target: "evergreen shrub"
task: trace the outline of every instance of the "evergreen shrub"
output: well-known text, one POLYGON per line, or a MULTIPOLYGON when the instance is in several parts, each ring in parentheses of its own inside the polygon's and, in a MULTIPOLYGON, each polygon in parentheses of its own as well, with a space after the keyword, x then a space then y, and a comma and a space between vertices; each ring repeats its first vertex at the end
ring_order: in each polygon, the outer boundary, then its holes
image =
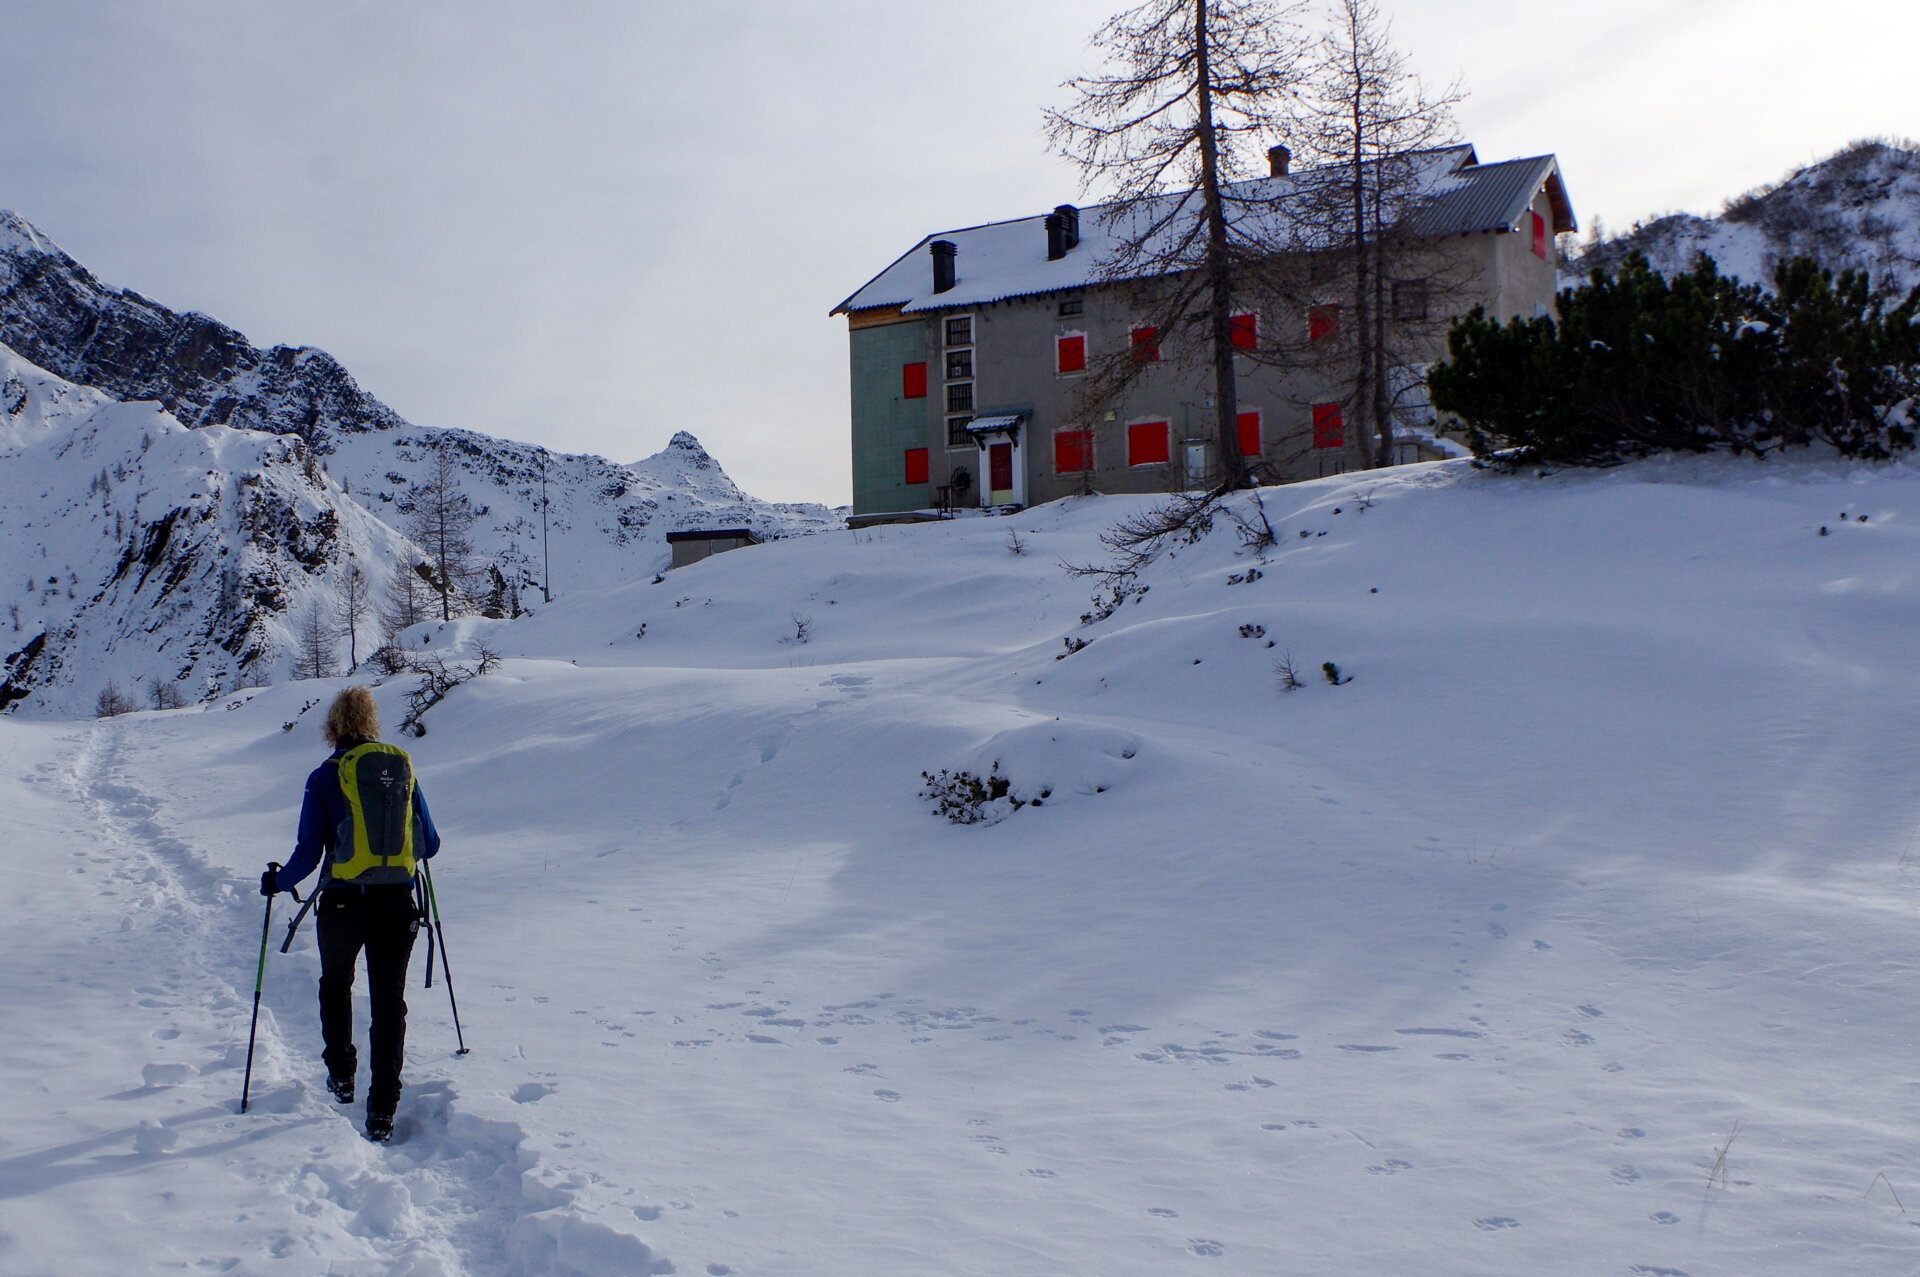
POLYGON ((1449 332, 1449 357, 1429 373, 1432 403, 1465 422, 1476 457, 1597 466, 1659 451, 1761 453, 1822 440, 1846 455, 1877 460, 1914 447, 1914 399, 1920 388, 1920 287, 1889 308, 1890 297, 1871 290, 1865 273, 1849 270, 1836 275, 1810 258, 1796 258, 1778 268, 1774 292, 1720 274, 1711 256, 1701 255, 1691 270, 1668 280, 1636 252, 1611 276, 1596 268, 1586 284, 1559 294, 1559 316, 1495 322, 1478 306, 1449 332))

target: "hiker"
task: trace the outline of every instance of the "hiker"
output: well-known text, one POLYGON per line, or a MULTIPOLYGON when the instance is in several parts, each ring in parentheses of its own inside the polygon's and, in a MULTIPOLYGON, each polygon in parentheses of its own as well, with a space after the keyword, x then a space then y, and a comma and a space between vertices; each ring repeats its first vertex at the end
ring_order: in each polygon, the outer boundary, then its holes
POLYGON ((374 1141, 390 1140, 402 1082, 406 1012, 404 988, 412 946, 424 919, 413 885, 417 863, 437 853, 440 841, 404 750, 379 742, 378 709, 370 688, 356 685, 339 692, 328 712, 323 731, 334 752, 307 777, 295 852, 287 865, 262 874, 262 895, 293 889, 319 865, 315 911, 320 958, 319 1005, 328 1088, 341 1105, 354 1102, 358 1057, 353 1039, 352 993, 357 955, 366 950, 371 1014, 366 1133, 374 1141))

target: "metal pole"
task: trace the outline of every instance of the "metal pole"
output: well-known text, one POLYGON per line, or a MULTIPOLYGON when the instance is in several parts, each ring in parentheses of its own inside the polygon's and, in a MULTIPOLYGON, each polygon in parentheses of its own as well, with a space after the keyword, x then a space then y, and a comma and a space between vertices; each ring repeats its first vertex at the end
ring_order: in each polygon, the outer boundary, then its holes
POLYGON ((543 602, 551 603, 550 582, 550 557, 548 543, 547 450, 543 448, 541 452, 542 541, 543 547, 543 602))
MULTIPOLYGON (((266 904, 256 976, 252 1013, 240 1111, 243 1115, 248 1110, 251 1072, 264 977, 264 972, 273 908, 273 896, 269 895, 266 904)), ((269 870, 277 873, 280 865, 270 862, 269 870)))

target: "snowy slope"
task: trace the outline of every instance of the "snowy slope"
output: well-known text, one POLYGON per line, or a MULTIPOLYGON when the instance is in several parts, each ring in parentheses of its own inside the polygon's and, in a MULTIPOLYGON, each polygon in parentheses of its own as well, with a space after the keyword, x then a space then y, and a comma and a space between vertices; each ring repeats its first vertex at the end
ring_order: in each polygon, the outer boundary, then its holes
POLYGON ((1902 293, 1920 283, 1920 152, 1910 145, 1863 141, 1731 202, 1717 218, 1675 213, 1635 226, 1630 232, 1586 249, 1567 266, 1560 286, 1577 286, 1597 267, 1611 272, 1630 251, 1644 252, 1656 269, 1671 275, 1689 269, 1698 254, 1711 255, 1723 273, 1769 285, 1776 265, 1797 256, 1812 256, 1834 270, 1864 269, 1876 285, 1885 284, 1902 293))
POLYGON ((4 602, 0 704, 38 714, 87 713, 109 680, 139 699, 156 679, 174 687, 185 704, 290 674, 296 621, 315 598, 330 606, 348 565, 395 562, 404 540, 350 500, 320 471, 299 439, 218 425, 190 431, 152 403, 125 403, 54 377, 0 345, 0 602, 4 602))
MULTIPOLYGON (((515 659, 434 709, 413 749, 447 847, 436 868, 470 1056, 457 1058, 444 996, 415 988, 401 1143, 370 1147, 321 1090, 310 935, 269 963, 253 1113, 234 1113, 261 920, 257 867, 288 849, 303 773, 323 754, 308 704, 341 684, 289 684, 199 709, 67 724, 0 721, 9 880, 0 911, 17 956, 0 977, 13 1028, 0 1044, 0 1267, 38 1273, 629 1274, 1882 1274, 1920 1267, 1920 1233, 1897 1201, 1920 1197, 1914 978, 1920 469, 1715 458, 1538 479, 1494 477, 1451 462, 1261 493, 1278 544, 1249 550, 1228 522, 1144 572, 1147 594, 1086 625, 1088 583, 1063 574, 1136 499, 1072 500, 1011 517, 800 538, 717 557, 663 581, 572 595, 529 620, 425 630, 440 651, 486 636, 515 659), (1031 805, 964 828, 929 815, 921 771, 998 766, 1031 805), (1272 667, 1287 652, 1308 685, 1282 693, 1272 667)), ((410 679, 378 690, 391 719, 410 679)))
MULTIPOLYGON (((541 580, 539 448, 466 431, 415 428, 362 389, 330 355, 309 347, 256 348, 239 332, 205 315, 177 313, 132 291, 105 285, 20 215, 0 209, 0 342, 51 373, 127 401, 154 400, 190 428, 224 424, 298 437, 321 459, 328 473, 359 501, 397 528, 404 523, 405 487, 421 477, 422 457, 444 441, 456 450, 474 505, 487 511, 474 530, 475 550, 521 580, 541 580)), ((823 505, 768 503, 743 494, 690 434, 681 430, 659 453, 627 466, 587 455, 548 454, 549 537, 554 581, 562 588, 656 573, 668 562, 664 534, 685 527, 748 526, 766 538, 810 532, 839 523, 823 505)), ((636 423, 642 438, 665 433, 657 423, 636 423)))

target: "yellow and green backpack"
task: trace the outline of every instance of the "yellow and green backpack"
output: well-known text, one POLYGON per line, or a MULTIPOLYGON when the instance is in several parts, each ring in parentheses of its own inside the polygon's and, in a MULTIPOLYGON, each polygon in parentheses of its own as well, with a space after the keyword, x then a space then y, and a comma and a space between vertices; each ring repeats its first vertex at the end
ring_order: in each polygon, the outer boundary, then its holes
POLYGON ((399 747, 375 741, 355 746, 340 757, 337 764, 340 787, 348 810, 337 831, 328 875, 332 881, 368 885, 405 884, 412 882, 416 867, 413 807, 414 779, 409 756, 399 747))

